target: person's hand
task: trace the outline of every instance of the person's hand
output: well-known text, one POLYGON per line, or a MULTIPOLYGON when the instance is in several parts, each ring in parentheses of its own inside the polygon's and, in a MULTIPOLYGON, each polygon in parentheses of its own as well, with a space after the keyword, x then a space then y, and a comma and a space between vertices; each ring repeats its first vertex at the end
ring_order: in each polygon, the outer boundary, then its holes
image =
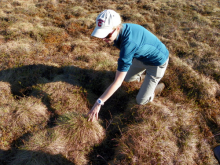
POLYGON ((98 120, 98 114, 100 110, 101 106, 100 104, 96 103, 94 105, 87 115, 88 117, 88 121, 92 121, 91 122, 95 119, 96 120, 98 120))

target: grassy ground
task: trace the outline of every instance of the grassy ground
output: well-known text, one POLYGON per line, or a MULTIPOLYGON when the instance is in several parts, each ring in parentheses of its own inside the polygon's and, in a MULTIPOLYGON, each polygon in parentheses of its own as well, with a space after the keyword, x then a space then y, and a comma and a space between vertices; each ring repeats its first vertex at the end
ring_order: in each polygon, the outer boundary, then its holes
POLYGON ((0 126, 0 165, 62 165, 75 164, 79 165, 90 164, 96 165, 115 164, 218 164, 213 153, 213 148, 220 143, 220 55, 220 2, 216 0, 137 0, 115 1, 107 0, 103 1, 93 0, 1 0, 0 4, 0 126), (140 24, 155 34, 168 48, 170 52, 170 62, 166 73, 162 81, 167 85, 161 96, 149 104, 142 106, 136 105, 135 98, 141 83, 123 83, 122 87, 111 97, 101 109, 99 122, 88 123, 85 116, 91 108, 95 101, 114 79, 119 50, 95 38, 90 37, 95 25, 95 17, 105 9, 112 9, 120 13, 124 22, 130 22, 140 24))

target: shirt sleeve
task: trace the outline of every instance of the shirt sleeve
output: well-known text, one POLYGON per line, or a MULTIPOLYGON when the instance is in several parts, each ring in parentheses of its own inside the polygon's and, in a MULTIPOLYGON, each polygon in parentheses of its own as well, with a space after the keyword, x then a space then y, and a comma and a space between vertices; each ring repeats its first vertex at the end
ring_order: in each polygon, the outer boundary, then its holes
POLYGON ((122 43, 120 47, 120 55, 118 61, 118 66, 117 70, 123 72, 128 71, 132 63, 133 57, 134 57, 134 53, 135 53, 137 49, 137 45, 133 42, 132 41, 129 41, 122 43))

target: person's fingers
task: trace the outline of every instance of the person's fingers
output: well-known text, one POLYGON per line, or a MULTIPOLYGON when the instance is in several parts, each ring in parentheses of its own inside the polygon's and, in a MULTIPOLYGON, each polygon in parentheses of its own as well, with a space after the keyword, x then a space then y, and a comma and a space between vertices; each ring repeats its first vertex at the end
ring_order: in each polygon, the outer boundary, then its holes
POLYGON ((92 118, 91 122, 93 122, 96 114, 94 113, 92 116, 92 118))
POLYGON ((94 122, 92 121, 97 120, 98 120, 98 115, 100 108, 101 107, 96 107, 94 108, 93 106, 92 110, 89 111, 87 115, 88 119, 88 121, 94 122))
POLYGON ((86 117, 87 115, 87 117, 91 114, 92 110, 91 110, 87 113, 86 117))
POLYGON ((86 116, 87 118, 88 116, 88 122, 90 119, 90 115, 89 117, 90 112, 88 112, 86 116))
POLYGON ((91 121, 92 115, 91 113, 88 113, 88 121, 91 121))
POLYGON ((96 120, 98 120, 98 113, 96 113, 96 120))
POLYGON ((93 122, 94 118, 95 113, 94 115, 94 113, 90 113, 89 116, 88 122, 89 121, 93 122))
POLYGON ((88 117, 88 121, 91 121, 93 117, 93 112, 94 114, 93 110, 91 110, 87 113, 86 117, 88 117))

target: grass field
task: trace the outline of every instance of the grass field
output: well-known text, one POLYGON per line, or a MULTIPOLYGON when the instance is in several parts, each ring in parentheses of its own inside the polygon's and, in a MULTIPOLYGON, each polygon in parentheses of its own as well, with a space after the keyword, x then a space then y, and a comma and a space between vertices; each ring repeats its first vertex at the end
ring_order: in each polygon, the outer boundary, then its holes
POLYGON ((0 165, 101 165, 105 164, 114 165, 140 165, 144 164, 183 165, 218 165, 213 153, 213 148, 220 143, 220 30, 220 0, 103 0, 0 0, 0 165), (140 106, 135 103, 135 98, 141 83, 123 83, 119 90, 105 103, 100 112, 100 119, 96 122, 87 122, 86 116, 96 100, 114 80, 119 50, 90 35, 95 27, 95 20, 98 14, 105 9, 112 9, 121 14, 123 21, 139 24, 152 32, 166 45, 170 52, 170 62, 165 75, 162 80, 167 85, 162 94, 151 103, 140 106))

